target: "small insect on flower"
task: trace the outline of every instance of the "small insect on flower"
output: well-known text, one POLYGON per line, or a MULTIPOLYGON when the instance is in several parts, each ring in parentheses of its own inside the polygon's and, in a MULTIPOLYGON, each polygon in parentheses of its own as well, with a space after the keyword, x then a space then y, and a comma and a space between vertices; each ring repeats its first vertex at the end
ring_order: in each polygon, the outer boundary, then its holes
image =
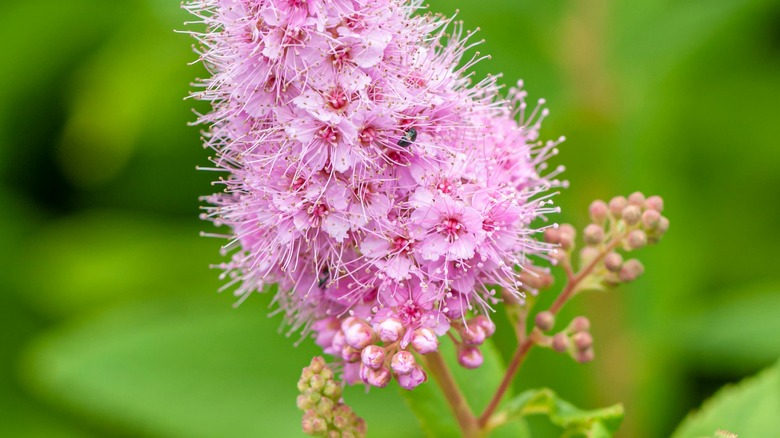
POLYGON ((398 141, 398 145, 405 148, 409 146, 416 140, 417 136, 417 132, 415 128, 410 128, 405 131, 403 137, 398 141))
POLYGON ((318 287, 322 289, 324 289, 330 279, 330 274, 329 270, 327 266, 325 266, 322 270, 319 277, 318 282, 318 287))

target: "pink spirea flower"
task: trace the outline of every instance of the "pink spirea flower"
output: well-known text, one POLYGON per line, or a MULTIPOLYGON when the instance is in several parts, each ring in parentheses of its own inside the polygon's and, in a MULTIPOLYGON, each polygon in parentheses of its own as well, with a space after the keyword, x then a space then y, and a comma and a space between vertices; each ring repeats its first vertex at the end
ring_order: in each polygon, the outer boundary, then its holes
MULTIPOLYGON (((193 96, 211 102, 213 110, 198 120, 208 126, 204 144, 215 151, 214 164, 230 176, 218 179, 223 191, 207 197, 206 218, 231 229, 230 260, 220 265, 241 300, 270 284, 279 284, 276 300, 294 329, 313 330, 326 352, 348 361, 344 375, 358 376, 360 354, 345 342, 341 321, 351 315, 377 331, 371 342, 385 339, 386 357, 407 349, 419 333, 445 335, 452 319, 465 318, 466 313, 486 313, 498 300, 494 285, 513 295, 521 295, 520 270, 532 255, 544 257, 550 247, 535 240, 531 222, 555 210, 546 191, 560 184, 553 173, 541 175, 558 142, 540 142, 538 130, 547 110, 527 111, 521 84, 502 98, 493 76, 473 85, 467 71, 478 59, 461 59, 470 46, 461 25, 449 19, 418 12, 420 0, 199 0, 184 5, 207 29, 199 34, 201 59, 211 74, 193 96)), ((424 374, 417 373, 404 387, 424 381, 424 374)), ((371 350, 370 358, 380 357, 378 351, 371 350)))

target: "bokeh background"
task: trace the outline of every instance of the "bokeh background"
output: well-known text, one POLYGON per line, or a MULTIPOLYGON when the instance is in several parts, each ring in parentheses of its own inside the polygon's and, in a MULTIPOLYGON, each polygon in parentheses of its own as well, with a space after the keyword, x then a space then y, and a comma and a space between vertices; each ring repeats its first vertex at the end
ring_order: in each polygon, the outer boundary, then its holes
MULTIPOLYGON (((0 38, 4 49, 0 82, 0 435, 18 437, 191 437, 300 436, 299 414, 294 405, 297 374, 316 350, 310 341, 279 332, 281 318, 268 316, 269 297, 256 295, 235 310, 230 293, 216 294, 220 283, 208 265, 219 261, 219 241, 197 236, 208 225, 198 221, 199 196, 211 192, 211 174, 194 170, 207 162, 191 110, 204 105, 183 99, 202 67, 186 65, 195 59, 188 35, 174 33, 188 17, 174 0, 29 0, 0 3, 0 38)), ((458 15, 487 42, 479 49, 493 58, 478 65, 478 74, 503 72, 504 84, 523 78, 532 98, 546 97, 551 113, 542 130, 546 137, 568 136, 557 161, 566 165, 571 187, 558 196, 563 220, 584 225, 589 201, 638 190, 664 196, 672 227, 661 245, 641 250, 648 272, 639 281, 613 292, 579 297, 565 313, 591 315, 598 360, 583 367, 547 351, 532 352, 517 387, 552 386, 565 398, 584 408, 625 403, 624 437, 669 435, 682 418, 723 384, 737 381, 775 362, 780 356, 780 277, 777 254, 780 241, 780 1, 769 0, 431 0, 431 10, 458 15)), ((369 422, 370 436, 422 436, 419 427, 395 389, 369 392, 354 387, 346 397, 369 422)), ((495 339, 504 356, 511 351, 509 335, 495 339)))

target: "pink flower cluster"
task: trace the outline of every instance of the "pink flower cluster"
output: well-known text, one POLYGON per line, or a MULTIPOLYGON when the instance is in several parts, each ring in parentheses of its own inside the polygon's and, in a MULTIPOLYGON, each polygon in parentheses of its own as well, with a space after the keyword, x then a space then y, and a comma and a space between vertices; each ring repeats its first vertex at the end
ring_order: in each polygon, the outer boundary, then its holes
MULTIPOLYGON (((389 378, 388 363, 402 385, 411 388, 425 379, 408 347, 422 354, 436 350, 439 336, 459 327, 466 337, 481 331, 470 345, 475 346, 492 333, 492 324, 484 316, 499 299, 495 290, 520 297, 523 286, 519 276, 530 255, 545 257, 552 245, 535 241, 531 221, 557 211, 545 192, 561 183, 554 179, 559 170, 540 176, 558 142, 539 142, 538 131, 546 112, 538 107, 527 113, 521 86, 509 91, 509 98, 500 98, 494 76, 472 85, 468 70, 480 57, 462 58, 472 46, 459 23, 429 14, 418 14, 420 0, 198 0, 184 5, 207 29, 199 34, 201 59, 211 74, 194 97, 211 102, 214 110, 198 120, 209 127, 204 144, 215 151, 215 168, 230 174, 218 181, 224 190, 207 198, 206 218, 230 228, 229 261, 220 265, 240 299, 271 284, 279 284, 276 300, 294 329, 317 330, 317 342, 328 352, 356 366, 345 368, 345 374, 381 387, 389 378)), ((461 364, 474 367, 482 361, 478 353, 464 347, 461 364)))

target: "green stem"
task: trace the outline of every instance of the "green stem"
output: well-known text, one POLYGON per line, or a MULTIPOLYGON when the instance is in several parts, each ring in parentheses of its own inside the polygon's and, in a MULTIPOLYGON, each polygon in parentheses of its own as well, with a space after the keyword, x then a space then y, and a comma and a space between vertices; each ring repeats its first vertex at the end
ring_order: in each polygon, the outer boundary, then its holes
POLYGON ((480 428, 474 415, 467 401, 460 390, 441 354, 437 351, 423 356, 425 360, 427 367, 442 390, 449 405, 458 422, 464 438, 477 438, 481 436, 480 428))

